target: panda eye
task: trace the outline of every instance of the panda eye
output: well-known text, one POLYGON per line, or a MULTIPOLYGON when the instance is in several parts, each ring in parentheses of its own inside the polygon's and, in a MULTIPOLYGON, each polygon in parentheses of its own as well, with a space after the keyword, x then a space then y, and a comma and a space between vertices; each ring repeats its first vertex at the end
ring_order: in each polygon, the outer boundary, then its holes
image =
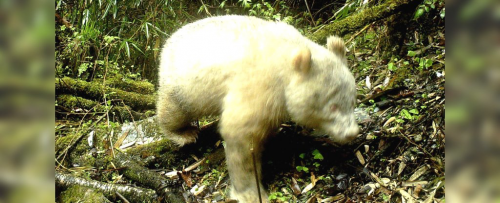
POLYGON ((338 109, 337 105, 334 104, 330 106, 330 110, 333 112, 337 111, 337 107, 338 109))

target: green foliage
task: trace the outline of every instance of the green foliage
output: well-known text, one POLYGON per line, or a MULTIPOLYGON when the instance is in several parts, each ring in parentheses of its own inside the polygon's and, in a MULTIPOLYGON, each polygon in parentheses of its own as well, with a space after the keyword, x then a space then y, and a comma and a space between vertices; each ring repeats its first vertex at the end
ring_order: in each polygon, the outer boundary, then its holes
POLYGON ((419 111, 416 109, 406 110, 408 109, 402 109, 399 114, 400 120, 398 121, 397 119, 397 122, 401 123, 405 121, 401 119, 405 119, 411 121, 415 120, 419 118, 419 111))
POLYGON ((445 18, 444 0, 424 0, 423 3, 418 6, 416 11, 415 12, 414 16, 414 20, 417 20, 418 19, 426 13, 428 13, 432 10, 434 10, 438 7, 443 7, 440 12, 440 14, 439 14, 441 18, 445 18))
POLYGON ((362 8, 363 4, 363 0, 347 0, 344 5, 338 11, 334 13, 335 20, 341 20, 345 18, 359 9, 362 8))
POLYGON ((432 66, 434 62, 432 59, 423 58, 419 57, 416 57, 417 53, 414 51, 408 51, 407 56, 412 57, 413 57, 414 62, 418 63, 418 67, 417 67, 419 71, 425 70, 431 67, 433 67, 432 66))
POLYGON ((164 0, 155 1, 149 0, 121 1, 99 1, 80 2, 75 4, 67 4, 63 1, 56 1, 56 13, 72 24, 73 27, 57 26, 61 29, 56 29, 56 35, 60 43, 56 48, 57 76, 71 76, 75 78, 79 77, 85 79, 102 78, 106 74, 121 74, 125 76, 131 73, 143 75, 150 79, 156 79, 157 61, 163 40, 173 31, 179 28, 185 20, 193 19, 186 10, 188 3, 178 1, 164 0), (122 68, 109 70, 113 66, 122 68))
POLYGON ((323 160, 324 158, 320 152, 318 151, 320 150, 315 149, 312 153, 312 154, 314 157, 314 159, 323 160))
POLYGON ((80 65, 78 69, 78 77, 80 77, 83 72, 86 72, 89 67, 90 63, 84 63, 80 64, 80 65))
POLYGON ((289 24, 296 25, 301 22, 300 18, 294 18, 294 14, 293 14, 288 6, 285 1, 278 1, 274 2, 275 5, 268 1, 257 1, 253 2, 250 0, 238 0, 238 2, 243 8, 247 10, 249 15, 253 16, 257 16, 269 20, 280 21, 285 22, 289 24))
POLYGON ((310 167, 307 166, 311 166, 315 167, 313 169, 317 171, 318 169, 321 165, 319 162, 313 160, 317 160, 321 161, 325 159, 318 149, 315 149, 311 152, 312 158, 312 160, 310 156, 307 157, 310 157, 306 159, 306 153, 303 153, 299 154, 299 158, 303 160, 304 160, 305 164, 302 164, 305 166, 296 166, 296 170, 299 172, 309 172, 310 167))
POLYGON ((271 194, 270 192, 268 199, 271 200, 279 200, 283 202, 286 202, 288 198, 287 197, 282 194, 284 193, 278 192, 272 192, 271 194))
POLYGON ((413 118, 411 114, 405 109, 402 109, 400 113, 401 117, 405 118, 409 120, 413 120, 413 118))
POLYGON ((207 1, 203 3, 196 1, 150 0, 118 1, 80 1, 70 4, 60 0, 56 0, 56 13, 72 25, 71 27, 57 24, 56 35, 57 41, 56 46, 56 77, 67 76, 89 80, 96 78, 102 78, 106 75, 121 75, 135 79, 140 79, 144 78, 154 82, 157 78, 158 59, 163 42, 171 34, 185 24, 204 17, 209 14, 214 15, 234 14, 253 15, 265 19, 281 21, 297 26, 303 22, 304 12, 300 15, 294 14, 285 1, 256 1, 246 0, 230 1, 226 0, 218 1, 207 1), (190 8, 200 8, 195 10, 190 8))
POLYGON ((397 67, 395 66, 394 65, 392 62, 388 64, 388 69, 391 71, 395 71, 397 67))
POLYGON ((307 173, 308 171, 309 173, 309 168, 304 166, 296 166, 296 168, 298 172, 302 172, 303 171, 307 173))
POLYGON ((382 193, 382 197, 384 201, 385 202, 389 202, 390 199, 389 196, 384 193, 382 193))
POLYGON ((431 67, 434 61, 431 59, 420 58, 416 58, 416 62, 417 60, 419 64, 419 70, 427 69, 431 67))
POLYGON ((408 51, 407 56, 413 57, 416 56, 416 52, 414 51, 408 51))
POLYGON ((225 172, 219 171, 215 169, 212 169, 209 173, 205 174, 203 178, 201 179, 203 180, 202 184, 207 186, 212 185, 213 185, 218 181, 225 176, 225 172))

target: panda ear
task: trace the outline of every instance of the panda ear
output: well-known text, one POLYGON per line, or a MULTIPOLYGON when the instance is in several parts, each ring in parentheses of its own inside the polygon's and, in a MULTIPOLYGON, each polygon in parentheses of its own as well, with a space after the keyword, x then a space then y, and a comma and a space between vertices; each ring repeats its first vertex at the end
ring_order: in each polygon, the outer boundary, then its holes
POLYGON ((339 37, 333 35, 327 38, 327 43, 326 45, 328 49, 329 50, 340 57, 345 57, 346 55, 346 47, 344 41, 339 37))
POLYGON ((303 48, 296 50, 293 56, 293 64, 294 70, 302 74, 306 74, 310 71, 311 65, 311 53, 309 49, 307 48, 303 48))

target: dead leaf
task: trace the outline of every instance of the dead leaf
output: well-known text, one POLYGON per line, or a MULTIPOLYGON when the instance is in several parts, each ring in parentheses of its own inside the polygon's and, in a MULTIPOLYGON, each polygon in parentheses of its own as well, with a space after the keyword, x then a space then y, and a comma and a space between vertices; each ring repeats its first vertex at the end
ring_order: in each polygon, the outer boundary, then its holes
POLYGON ((386 180, 383 181, 377 176, 372 172, 370 172, 370 174, 375 181, 381 185, 385 187, 388 185, 386 183, 385 184, 386 180))
POLYGON ((418 198, 419 194, 422 190, 423 189, 421 184, 418 184, 415 188, 413 194, 412 194, 414 198, 418 198))
POLYGON ((358 160, 361 164, 361 165, 365 165, 365 161, 360 151, 358 149, 355 153, 356 156, 358 160))
POLYGON ((414 187, 420 185, 424 186, 429 183, 427 182, 429 181, 403 181, 402 184, 403 187, 414 187))
POLYGON ((418 169, 416 169, 418 170, 414 172, 408 180, 409 181, 413 181, 420 177, 422 175, 426 173, 428 169, 428 165, 427 167, 426 165, 422 167, 418 169))
POLYGON ((315 185, 318 180, 316 178, 314 174, 314 173, 311 172, 311 183, 306 186, 302 191, 301 194, 303 194, 311 190, 315 185))
POLYGON ((311 172, 311 181, 314 186, 318 180, 315 176, 314 173, 311 172))
POLYGON ((397 175, 400 175, 402 173, 406 166, 406 164, 403 160, 402 162, 400 162, 398 169, 397 175))
POLYGON ((432 121, 432 123, 433 133, 429 136, 432 140, 434 138, 437 132, 436 125, 434 121, 432 121))
POLYGON ((309 184, 302 190, 301 194, 304 194, 311 190, 314 186, 311 182, 310 184, 309 184))
POLYGON ((443 183, 440 181, 435 185, 437 186, 433 187, 434 189, 430 194, 426 200, 425 199, 424 203, 432 203, 434 199, 434 197, 438 188, 440 188, 440 185, 443 183))
POLYGON ((127 130, 127 132, 126 130, 115 143, 114 146, 114 148, 120 148, 124 140, 125 140, 129 133, 129 130, 127 130))
POLYGON ((312 203, 316 202, 317 199, 317 195, 314 195, 310 197, 306 202, 307 203, 312 203))
POLYGON ((176 170, 173 171, 169 172, 165 174, 165 176, 171 179, 175 179, 179 178, 178 173, 180 172, 176 170))
POLYGON ((388 119, 383 125, 383 127, 389 126, 388 125, 392 122, 396 120, 396 118, 394 117, 392 117, 388 119))
POLYGON ((414 202, 415 200, 409 193, 402 189, 398 190, 398 191, 402 196, 404 198, 407 200, 409 201, 407 202, 414 202))
POLYGON ((197 196, 201 194, 204 190, 205 189, 205 185, 200 186, 196 185, 192 188, 191 188, 190 192, 195 196, 197 196))
POLYGON ((390 77, 389 76, 385 78, 383 82, 383 87, 387 87, 389 83, 390 79, 390 77))
POLYGON ((191 173, 192 172, 186 171, 181 171, 183 172, 178 172, 178 176, 179 174, 181 178, 185 181, 187 186, 190 187, 192 186, 191 173))
POLYGON ((292 177, 292 183, 291 188, 294 194, 295 196, 296 194, 296 196, 301 194, 300 188, 296 180, 292 177))
POLYGON ((345 199, 345 196, 342 194, 338 194, 338 195, 326 198, 322 200, 321 199, 321 203, 330 203, 335 201, 339 201, 345 199))
POLYGON ((371 89, 371 85, 370 78, 369 76, 366 76, 365 83, 367 88, 370 89, 371 89))
POLYGON ((134 145, 135 145, 136 141, 134 141, 124 144, 122 144, 119 149, 123 150, 128 148, 134 145))

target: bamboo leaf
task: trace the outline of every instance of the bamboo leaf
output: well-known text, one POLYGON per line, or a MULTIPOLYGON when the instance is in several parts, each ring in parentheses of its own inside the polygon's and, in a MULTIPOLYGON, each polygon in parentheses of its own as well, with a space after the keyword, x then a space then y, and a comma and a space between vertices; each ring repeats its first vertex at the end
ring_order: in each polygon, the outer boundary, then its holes
POLYGON ((108 3, 104 12, 101 18, 102 19, 104 19, 106 17, 108 13, 110 8, 111 8, 111 4, 108 3))
POLYGON ((142 51, 141 50, 136 44, 131 42, 130 44, 137 50, 143 54, 143 55, 147 55, 142 51))
POLYGON ((114 1, 113 10, 113 18, 116 19, 116 17, 118 10, 117 4, 116 0, 114 1))

